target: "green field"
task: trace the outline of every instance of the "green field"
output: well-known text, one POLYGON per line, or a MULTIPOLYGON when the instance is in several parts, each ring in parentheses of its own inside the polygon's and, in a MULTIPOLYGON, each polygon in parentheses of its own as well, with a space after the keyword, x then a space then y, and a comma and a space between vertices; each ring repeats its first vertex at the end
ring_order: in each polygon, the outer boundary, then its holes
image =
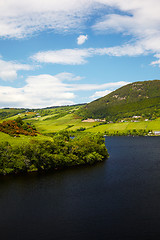
POLYGON ((12 146, 17 145, 25 144, 30 142, 32 140, 52 140, 52 138, 47 136, 41 135, 31 137, 31 136, 20 135, 20 137, 13 137, 8 134, 6 134, 2 132, 0 132, 0 142, 9 142, 12 146))
POLYGON ((91 128, 85 131, 94 132, 92 133, 99 132, 104 133, 105 131, 109 131, 110 133, 114 133, 116 131, 121 132, 119 133, 127 132, 127 130, 130 130, 137 129, 135 130, 142 129, 156 131, 160 131, 160 118, 158 118, 158 119, 150 121, 130 122, 117 123, 113 123, 102 125, 96 126, 98 127, 91 128))
POLYGON ((83 128, 83 133, 95 133, 99 132, 105 134, 106 131, 110 134, 117 132, 121 133, 125 133, 129 130, 133 130, 134 129, 138 130, 143 129, 143 130, 160 131, 160 117, 154 120, 134 122, 129 121, 121 123, 111 123, 103 124, 99 122, 82 122, 82 119, 77 117, 76 112, 80 107, 71 107, 67 107, 57 108, 46 110, 37 110, 37 112, 30 112, 20 113, 9 117, 5 119, 0 119, 0 122, 7 120, 11 120, 16 119, 19 115, 23 120, 25 122, 34 124, 40 134, 35 137, 20 135, 20 137, 11 137, 11 136, 0 131, 0 142, 8 141, 12 145, 24 144, 34 139, 41 140, 47 140, 51 139, 47 134, 55 133, 62 130, 66 130, 74 132, 79 135, 78 129, 83 128))
POLYGON ((80 120, 82 119, 75 119, 73 114, 68 114, 65 116, 54 120, 51 118, 43 119, 41 118, 35 121, 32 120, 32 122, 36 127, 39 132, 44 133, 50 133, 55 132, 66 129, 69 130, 75 130, 81 127, 89 128, 94 127, 92 126, 96 124, 94 123, 84 123, 80 120))
POLYGON ((101 124, 98 122, 94 122, 90 123, 88 122, 84 122, 83 123, 81 119, 76 119, 74 118, 74 114, 71 113, 57 119, 52 119, 52 116, 47 117, 49 118, 44 118, 42 117, 35 121, 31 120, 34 125, 36 126, 37 130, 43 134, 56 132, 62 130, 75 131, 81 127, 86 128, 85 132, 91 132, 95 133, 98 132, 105 133, 103 132, 108 131, 111 133, 115 132, 113 131, 125 132, 128 130, 138 129, 142 129, 155 131, 158 130, 160 131, 160 117, 155 120, 144 121, 134 122, 113 123, 107 124, 101 124))

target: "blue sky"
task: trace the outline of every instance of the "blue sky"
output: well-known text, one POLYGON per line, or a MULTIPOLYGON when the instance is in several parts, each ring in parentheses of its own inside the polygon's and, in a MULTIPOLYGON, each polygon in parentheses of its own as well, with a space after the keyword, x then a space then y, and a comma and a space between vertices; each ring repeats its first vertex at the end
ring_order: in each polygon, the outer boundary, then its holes
POLYGON ((90 102, 95 99, 101 97, 126 84, 137 81, 160 79, 160 17, 159 13, 160 9, 160 0, 83 0, 79 1, 75 0, 25 0, 21 1, 17 0, 1 0, 0 5, 0 107, 14 107, 37 108, 90 102))

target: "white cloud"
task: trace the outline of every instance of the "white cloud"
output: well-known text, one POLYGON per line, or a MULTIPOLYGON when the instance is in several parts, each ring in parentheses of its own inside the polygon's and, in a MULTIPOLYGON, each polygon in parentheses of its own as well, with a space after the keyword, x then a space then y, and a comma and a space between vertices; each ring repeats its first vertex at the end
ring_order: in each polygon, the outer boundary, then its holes
POLYGON ((93 100, 104 96, 109 94, 110 93, 112 92, 110 90, 106 90, 104 91, 97 91, 91 96, 90 97, 91 100, 93 100))
POLYGON ((68 73, 61 73, 54 76, 49 75, 45 74, 36 76, 31 76, 26 79, 26 83, 24 87, 18 88, 7 86, 0 86, 0 107, 14 107, 35 108, 46 107, 50 106, 69 105, 74 104, 75 95, 74 92, 77 91, 86 91, 101 90, 105 89, 105 92, 113 90, 128 83, 126 82, 120 82, 101 84, 100 85, 96 84, 78 84, 64 83, 63 81, 67 80, 69 74, 73 79, 77 77, 72 74, 68 73), (106 90, 106 88, 109 89, 110 90, 106 90))
POLYGON ((120 56, 127 55, 131 56, 136 55, 152 53, 160 53, 160 31, 159 27, 160 23, 160 17, 159 13, 160 9, 160 0, 142 0, 140 1, 136 0, 132 1, 128 0, 123 1, 113 0, 100 0, 99 2, 103 3, 109 6, 113 9, 116 8, 121 12, 118 14, 113 13, 111 14, 107 14, 97 21, 92 28, 96 31, 107 34, 110 33, 121 33, 124 35, 131 35, 131 42, 123 44, 123 46, 119 46, 111 48, 111 53, 112 51, 114 56, 120 56), (135 48, 135 54, 133 53, 135 48))
MULTIPOLYGON (((160 4, 159 0, 118 0, 83 0, 79 1, 75 0, 61 0, 57 1, 53 0, 26 0, 21 1, 17 0, 0 0, 0 37, 8 37, 21 38, 38 31, 42 31, 46 29, 53 29, 64 32, 65 31, 78 30, 88 24, 88 19, 94 14, 98 12, 96 18, 96 22, 92 29, 104 32, 112 31, 121 32, 124 34, 131 34, 135 37, 143 37, 159 32, 160 17, 159 16, 160 4), (98 13, 102 10, 106 9, 112 10, 112 15, 110 12, 100 19, 98 16, 103 16, 98 13), (120 14, 115 14, 115 9, 119 10, 120 14)), ((102 15, 104 15, 105 11, 103 11, 102 15)))
POLYGON ((103 91, 97 91, 92 95, 89 97, 92 101, 96 99, 104 96, 107 95, 118 88, 128 84, 131 82, 119 81, 121 82, 114 82, 98 85, 100 86, 96 85, 98 86, 92 86, 94 90, 99 89, 106 89, 103 91))
POLYGON ((98 56, 106 55, 113 56, 137 56, 143 54, 148 54, 150 51, 146 49, 145 48, 141 43, 137 43, 137 45, 127 44, 121 46, 117 46, 108 48, 99 48, 73 49, 64 49, 52 51, 49 51, 39 52, 35 54, 30 58, 33 60, 42 63, 62 64, 63 65, 79 65, 87 63, 87 58, 93 57, 97 55, 98 56))
POLYGON ((42 31, 46 29, 53 29, 64 32, 65 31, 74 30, 80 29, 84 24, 84 22, 88 17, 92 11, 96 7, 95 1, 89 0, 83 0, 79 1, 75 0, 69 1, 71 0, 58 0, 60 1, 52 0, 25 0, 21 1, 17 0, 1 0, 0 5, 0 37, 22 38, 27 36, 33 33, 38 31, 42 31))
POLYGON ((64 49, 60 50, 50 51, 43 52, 39 52, 32 56, 31 58, 36 61, 44 63, 62 64, 68 64, 73 65, 82 64, 86 63, 86 58, 91 56, 92 55, 92 51, 87 49, 64 49))
POLYGON ((158 65, 160 68, 160 58, 159 60, 153 61, 152 60, 151 65, 158 65))
POLYGON ((115 90, 115 89, 130 83, 131 82, 120 81, 118 82, 114 82, 102 84, 70 84, 70 89, 72 89, 72 91, 87 91, 96 90, 100 90, 108 88, 108 90, 112 91, 115 90))
MULTIPOLYGON (((33 34, 34 32, 41 31, 48 29, 65 32, 74 30, 78 33, 81 28, 85 29, 91 23, 87 20, 96 13, 95 23, 92 27, 93 31, 100 32, 104 34, 115 33, 120 33, 126 35, 130 35, 131 39, 131 42, 125 43, 121 46, 116 46, 111 48, 107 47, 110 55, 117 56, 122 56, 127 55, 131 56, 151 53, 155 54, 160 52, 160 28, 159 30, 160 22, 160 17, 159 13, 160 9, 160 1, 158 0, 109 0, 83 0, 79 1, 75 0, 61 0, 57 1, 49 0, 42 1, 36 0, 21 1, 17 0, 0 0, 0 37, 11 38, 22 38, 33 34), (118 10, 119 14, 118 15, 116 10, 118 10)), ((85 63, 86 53, 79 53, 77 57, 73 55, 78 53, 78 52, 72 52, 70 62, 68 59, 69 54, 65 48, 64 53, 64 58, 62 61, 62 56, 59 56, 60 52, 55 50, 53 58, 53 51, 49 52, 43 56, 41 52, 34 57, 41 62, 49 62, 63 64, 81 64, 85 63)), ((80 35, 78 39, 78 44, 83 44, 87 37, 87 35, 80 35)))
POLYGON ((96 55, 101 55, 118 56, 137 56, 143 54, 147 54, 149 51, 146 50, 141 43, 137 43, 135 44, 125 44, 121 46, 110 47, 108 48, 103 48, 95 49, 94 52, 96 55))
POLYGON ((5 61, 1 59, 0 60, 0 79, 1 79, 5 81, 12 81, 16 79, 17 77, 17 72, 21 70, 27 70, 25 71, 31 70, 34 68, 30 65, 25 64, 21 64, 13 61, 5 61))
POLYGON ((72 99, 76 96, 70 90, 67 85, 66 85, 60 81, 57 77, 49 75, 40 75, 36 76, 31 76, 26 79, 26 84, 24 87, 20 88, 16 88, 7 86, 7 87, 0 86, 0 93, 1 105, 0 107, 17 107, 34 108, 52 106, 62 105, 69 104, 73 104, 73 103, 72 99))
POLYGON ((160 67, 160 54, 155 54, 154 57, 158 58, 158 60, 152 61, 150 65, 154 65, 152 66, 157 65, 160 67))
POLYGON ((66 72, 62 72, 64 73, 61 73, 54 76, 61 80, 64 81, 62 80, 71 81, 78 81, 84 79, 84 77, 76 76, 74 74, 66 72))
POLYGON ((85 42, 88 38, 88 36, 86 35, 80 35, 77 39, 77 44, 80 45, 84 44, 85 42))

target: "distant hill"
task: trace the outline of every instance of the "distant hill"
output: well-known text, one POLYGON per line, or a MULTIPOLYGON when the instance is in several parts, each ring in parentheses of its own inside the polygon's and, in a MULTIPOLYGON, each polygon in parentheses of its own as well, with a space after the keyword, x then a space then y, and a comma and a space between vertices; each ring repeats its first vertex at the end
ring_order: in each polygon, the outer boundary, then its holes
MULTIPOLYGON (((87 104, 80 104, 69 106, 50 107, 41 109, 32 109, 14 108, 10 108, 0 109, 0 122, 3 120, 13 120, 19 116, 24 120, 34 122, 38 127, 38 123, 41 119, 47 123, 47 121, 52 121, 52 123, 59 119, 68 115, 73 114, 73 122, 76 119, 85 119, 90 118, 97 119, 101 119, 105 118, 107 121, 111 121, 115 122, 126 118, 130 118, 134 116, 143 116, 142 121, 146 118, 150 120, 160 117, 160 80, 153 80, 151 81, 141 81, 132 83, 122 87, 114 91, 107 95, 92 102, 87 104)), ((69 122, 68 125, 72 125, 69 122)))
POLYGON ((109 121, 116 121, 123 118, 127 118, 131 117, 135 115, 141 115, 149 119, 154 119, 160 116, 160 80, 151 80, 153 81, 136 82, 129 84, 118 89, 107 95, 92 102, 88 104, 79 111, 80 116, 84 118, 105 118, 109 121))

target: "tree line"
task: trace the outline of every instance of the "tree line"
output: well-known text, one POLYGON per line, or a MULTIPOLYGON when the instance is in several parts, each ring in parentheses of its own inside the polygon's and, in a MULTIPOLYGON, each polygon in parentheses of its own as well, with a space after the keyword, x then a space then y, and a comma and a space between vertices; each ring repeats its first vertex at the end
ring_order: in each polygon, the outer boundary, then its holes
POLYGON ((112 132, 106 131, 103 133, 107 136, 146 136, 150 134, 153 134, 152 130, 140 129, 129 129, 131 130, 120 131, 116 131, 116 130, 112 132))

